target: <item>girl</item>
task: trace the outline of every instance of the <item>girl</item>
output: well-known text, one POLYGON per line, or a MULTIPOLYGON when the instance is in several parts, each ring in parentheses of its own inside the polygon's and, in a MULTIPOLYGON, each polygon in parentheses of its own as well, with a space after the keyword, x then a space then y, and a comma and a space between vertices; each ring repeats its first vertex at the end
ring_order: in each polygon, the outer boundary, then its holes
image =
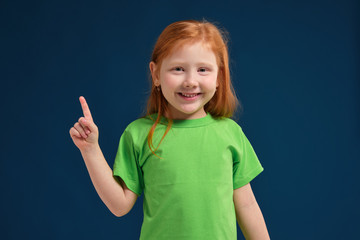
POLYGON ((156 41, 149 67, 151 72, 152 82, 151 93, 149 98, 147 115, 130 123, 122 134, 112 171, 101 152, 98 142, 98 129, 93 120, 88 105, 82 96, 80 100, 84 114, 70 130, 70 135, 76 145, 80 150, 97 193, 112 213, 117 216, 123 216, 131 210, 138 196, 144 192, 144 199, 143 203, 144 217, 140 235, 140 239, 148 240, 175 239, 192 240, 211 239, 230 240, 237 239, 236 225, 237 221, 246 239, 269 239, 267 229, 260 209, 253 194, 249 182, 264 170, 251 145, 238 124, 229 118, 235 110, 237 102, 230 80, 227 45, 223 34, 214 24, 204 21, 180 21, 167 26, 156 41))

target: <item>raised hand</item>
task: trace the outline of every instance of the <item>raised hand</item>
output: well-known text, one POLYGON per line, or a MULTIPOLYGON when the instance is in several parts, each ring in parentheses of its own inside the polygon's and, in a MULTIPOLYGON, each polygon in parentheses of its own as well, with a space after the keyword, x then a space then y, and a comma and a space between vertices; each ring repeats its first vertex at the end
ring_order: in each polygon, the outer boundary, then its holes
POLYGON ((81 151, 87 150, 90 149, 98 144, 98 139, 99 135, 98 128, 93 121, 91 113, 86 101, 84 97, 81 96, 79 99, 81 104, 84 116, 85 117, 80 117, 79 119, 70 130, 70 135, 74 143, 79 149, 81 151))

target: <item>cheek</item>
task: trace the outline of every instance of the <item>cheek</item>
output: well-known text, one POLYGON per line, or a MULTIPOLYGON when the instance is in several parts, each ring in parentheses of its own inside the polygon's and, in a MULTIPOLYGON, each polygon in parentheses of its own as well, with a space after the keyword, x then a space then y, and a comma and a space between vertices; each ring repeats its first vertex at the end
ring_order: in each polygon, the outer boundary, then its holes
POLYGON ((161 85, 164 90, 173 90, 178 86, 178 82, 179 82, 177 78, 175 76, 168 74, 167 75, 165 74, 163 78, 161 80, 161 85))
POLYGON ((217 80, 216 76, 212 76, 208 78, 207 78, 205 82, 207 84, 204 84, 204 87, 211 91, 212 90, 216 89, 217 85, 217 80))

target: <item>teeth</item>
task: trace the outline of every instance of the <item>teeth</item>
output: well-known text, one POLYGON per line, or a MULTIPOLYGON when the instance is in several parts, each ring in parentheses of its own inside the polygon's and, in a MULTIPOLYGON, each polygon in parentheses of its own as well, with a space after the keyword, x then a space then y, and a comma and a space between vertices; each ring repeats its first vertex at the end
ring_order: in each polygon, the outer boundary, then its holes
POLYGON ((183 96, 188 97, 194 97, 198 94, 189 94, 181 93, 183 96))

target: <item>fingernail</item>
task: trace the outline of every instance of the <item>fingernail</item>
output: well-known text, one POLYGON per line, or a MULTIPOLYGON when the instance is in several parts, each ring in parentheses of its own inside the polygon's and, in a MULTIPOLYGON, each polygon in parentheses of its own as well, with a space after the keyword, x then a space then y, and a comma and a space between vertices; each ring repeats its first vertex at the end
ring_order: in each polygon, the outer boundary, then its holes
POLYGON ((88 134, 90 134, 90 131, 88 130, 85 132, 88 134))

